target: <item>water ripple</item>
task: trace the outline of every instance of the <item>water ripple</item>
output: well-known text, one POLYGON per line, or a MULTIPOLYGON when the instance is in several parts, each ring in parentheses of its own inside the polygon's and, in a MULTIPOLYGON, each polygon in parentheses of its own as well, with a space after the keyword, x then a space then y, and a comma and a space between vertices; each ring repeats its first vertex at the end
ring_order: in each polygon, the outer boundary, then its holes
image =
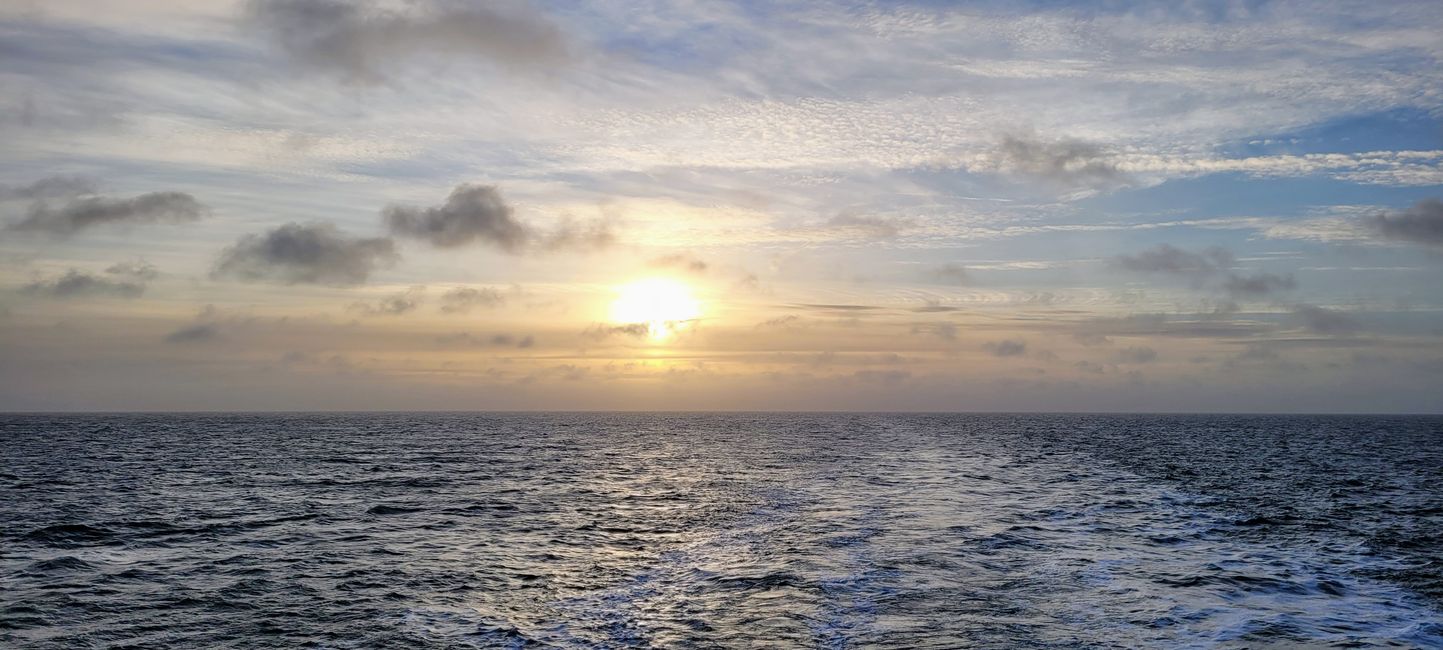
POLYGON ((11 647, 710 647, 921 648, 1309 646, 1443 647, 1443 493, 1435 488, 1443 469, 1443 422, 1436 418, 926 415, 639 414, 2 416, 0 645, 11 647))

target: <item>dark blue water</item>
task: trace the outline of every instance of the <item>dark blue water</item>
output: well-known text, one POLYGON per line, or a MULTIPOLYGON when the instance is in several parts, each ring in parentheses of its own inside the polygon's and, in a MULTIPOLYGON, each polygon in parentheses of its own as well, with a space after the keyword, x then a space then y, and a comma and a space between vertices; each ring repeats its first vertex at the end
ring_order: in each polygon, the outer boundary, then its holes
POLYGON ((7 647, 848 647, 1443 647, 1443 419, 1358 417, 668 414, 358 415, 224 415, 0 416, 0 645, 7 647))

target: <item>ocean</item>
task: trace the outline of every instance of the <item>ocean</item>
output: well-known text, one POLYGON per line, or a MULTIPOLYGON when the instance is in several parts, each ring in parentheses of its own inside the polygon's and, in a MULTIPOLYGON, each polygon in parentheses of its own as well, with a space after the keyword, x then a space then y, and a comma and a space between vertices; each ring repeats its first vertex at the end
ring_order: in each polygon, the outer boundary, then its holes
POLYGON ((0 415, 0 646, 18 648, 732 648, 1443 647, 1443 418, 1370 416, 563 413, 551 414, 327 414, 0 415))

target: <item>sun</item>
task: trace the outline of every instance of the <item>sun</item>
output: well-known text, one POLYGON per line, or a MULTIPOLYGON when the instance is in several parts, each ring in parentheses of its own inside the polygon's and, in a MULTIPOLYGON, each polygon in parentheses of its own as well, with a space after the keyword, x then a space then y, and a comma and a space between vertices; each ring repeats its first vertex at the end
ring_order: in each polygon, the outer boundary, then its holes
POLYGON ((617 288, 617 297, 611 305, 610 318, 612 322, 625 325, 644 326, 649 337, 654 340, 663 340, 668 338, 685 324, 694 321, 701 316, 701 303, 693 296, 689 287, 683 282, 669 278, 656 277, 633 281, 617 288))

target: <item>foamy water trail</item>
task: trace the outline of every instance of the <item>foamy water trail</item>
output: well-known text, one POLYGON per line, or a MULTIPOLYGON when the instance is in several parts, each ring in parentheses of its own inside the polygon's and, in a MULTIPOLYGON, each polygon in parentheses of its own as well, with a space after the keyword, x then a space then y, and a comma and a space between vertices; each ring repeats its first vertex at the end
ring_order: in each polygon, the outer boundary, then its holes
POLYGON ((1440 647, 1443 630, 1427 562, 1438 555, 1440 496, 1429 481, 1440 467, 1437 420, 1400 418, 1359 437, 1359 422, 1345 419, 1135 418, 1084 416, 614 415, 492 416, 419 414, 387 416, 199 416, 7 419, 4 475, 3 644, 16 647, 165 646, 704 647, 1200 647, 1233 646, 1440 647))

